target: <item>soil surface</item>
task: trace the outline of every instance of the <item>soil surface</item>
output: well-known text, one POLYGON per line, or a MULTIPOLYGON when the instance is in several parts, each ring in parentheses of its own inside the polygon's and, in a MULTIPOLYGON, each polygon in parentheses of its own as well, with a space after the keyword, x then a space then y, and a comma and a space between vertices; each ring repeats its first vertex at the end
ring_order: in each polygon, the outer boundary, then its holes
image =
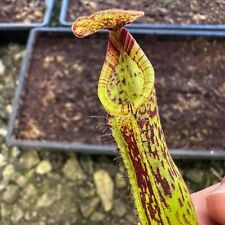
MULTIPOLYGON (((19 139, 31 139, 91 143, 97 144, 102 143, 112 143, 112 138, 109 131, 101 132, 106 126, 105 116, 97 96, 97 82, 106 51, 106 35, 96 35, 82 40, 74 38, 69 34, 63 36, 42 34, 35 45, 34 53, 32 57, 32 63, 26 79, 26 84, 22 99, 20 112, 17 120, 14 134, 19 139)), ((225 44, 222 39, 190 38, 169 37, 165 38, 146 36, 134 36, 152 62, 156 75, 156 87, 162 124, 169 147, 182 148, 188 148, 225 149, 225 106, 224 102, 225 98, 225 58, 223 54, 225 50, 225 44)))
POLYGON ((225 4, 224 0, 211 1, 205 0, 198 1, 196 0, 155 0, 157 1, 149 0, 138 0, 140 1, 132 0, 119 1, 117 0, 69 0, 69 5, 67 19, 69 21, 73 21, 80 16, 89 15, 94 12, 100 10, 114 8, 126 9, 141 10, 145 12, 145 17, 137 21, 139 23, 151 23, 156 24, 160 23, 177 24, 225 24, 225 4))
POLYGON ((35 22, 35 23, 39 23, 43 21, 43 16, 45 9, 45 1, 43 0, 22 0, 18 1, 14 0, 1 0, 0 3, 0 23, 10 22, 11 23, 18 22, 27 23, 27 24, 35 22))
POLYGON ((40 37, 36 43, 31 65, 26 82, 26 87, 23 96, 23 100, 20 117, 17 122, 16 134, 17 138, 26 139, 41 139, 63 141, 76 141, 90 143, 102 143, 99 136, 102 134, 101 130, 96 129, 96 125, 99 118, 93 118, 90 116, 103 116, 104 112, 100 105, 96 92, 97 88, 98 78, 106 50, 107 44, 107 39, 103 38, 93 39, 94 38, 80 40, 75 38, 70 35, 58 37, 59 35, 47 37, 40 37), (84 46, 88 46, 92 48, 92 53, 88 49, 84 52, 84 46))

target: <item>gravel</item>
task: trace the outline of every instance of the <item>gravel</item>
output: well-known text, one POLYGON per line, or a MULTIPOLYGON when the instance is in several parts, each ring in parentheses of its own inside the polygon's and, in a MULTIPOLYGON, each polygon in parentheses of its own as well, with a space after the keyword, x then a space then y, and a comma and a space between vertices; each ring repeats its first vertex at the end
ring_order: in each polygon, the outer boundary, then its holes
MULTIPOLYGON (((77 155, 73 153, 32 149, 22 149, 14 147, 8 147, 5 142, 6 129, 8 118, 12 108, 11 103, 14 93, 19 71, 21 61, 24 54, 24 46, 14 43, 9 43, 0 46, 0 65, 1 69, 0 82, 0 219, 1 225, 42 225, 46 224, 51 225, 61 224, 68 225, 101 225, 105 224, 112 225, 133 225, 137 223, 136 212, 133 205, 128 183, 123 166, 118 166, 118 162, 113 161, 113 157, 103 156, 97 156, 77 155)), ((191 191, 195 191, 219 181, 225 174, 225 161, 201 161, 179 160, 177 162, 191 191)))

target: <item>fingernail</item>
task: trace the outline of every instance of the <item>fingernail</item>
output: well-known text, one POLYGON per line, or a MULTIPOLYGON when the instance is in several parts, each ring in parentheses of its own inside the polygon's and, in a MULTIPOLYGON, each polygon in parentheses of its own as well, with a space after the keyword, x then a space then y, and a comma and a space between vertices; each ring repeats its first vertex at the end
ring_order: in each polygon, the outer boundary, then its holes
POLYGON ((213 191, 209 194, 211 195, 212 194, 222 193, 225 194, 225 176, 222 181, 221 181, 219 186, 213 191))

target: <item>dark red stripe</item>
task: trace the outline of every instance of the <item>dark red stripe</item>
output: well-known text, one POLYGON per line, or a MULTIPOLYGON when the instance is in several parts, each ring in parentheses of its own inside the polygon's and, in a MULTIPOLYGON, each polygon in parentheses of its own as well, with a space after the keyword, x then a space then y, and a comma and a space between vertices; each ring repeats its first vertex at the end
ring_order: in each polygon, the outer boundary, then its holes
MULTIPOLYGON (((130 157, 134 167, 137 179, 138 186, 140 189, 140 193, 141 201, 147 215, 147 212, 150 213, 151 219, 156 221, 159 224, 163 224, 163 220, 162 220, 159 206, 157 204, 157 200, 154 194, 149 178, 147 169, 145 165, 141 163, 142 159, 141 152, 140 154, 140 149, 138 148, 135 136, 133 130, 129 129, 129 127, 125 126, 121 126, 121 131, 122 135, 128 146, 129 152, 130 157), (148 190, 150 194, 149 198, 149 202, 150 203, 146 204, 146 196, 147 190, 148 190), (155 217, 158 211, 158 214, 159 218, 155 217), (156 204, 153 205, 153 198, 156 204), (153 207, 154 205, 155 209, 153 207)), ((151 220, 147 216, 148 223, 149 224, 151 224, 151 220)))
POLYGON ((125 49, 125 45, 124 47, 126 41, 127 35, 127 30, 124 28, 123 28, 120 34, 120 38, 119 39, 122 44, 122 45, 125 49))
POLYGON ((120 51, 114 46, 111 40, 109 40, 108 47, 109 49, 106 50, 108 51, 109 50, 111 52, 110 49, 111 48, 119 55, 120 55, 120 51))
POLYGON ((124 48, 124 49, 129 56, 130 54, 130 52, 133 47, 134 43, 134 39, 128 31, 124 28, 123 28, 120 34, 120 38, 119 39, 122 44, 122 45, 124 48))
POLYGON ((134 39, 131 35, 131 34, 128 33, 128 39, 129 43, 128 41, 129 44, 126 51, 127 51, 127 54, 130 55, 130 53, 134 45, 135 40, 134 39))

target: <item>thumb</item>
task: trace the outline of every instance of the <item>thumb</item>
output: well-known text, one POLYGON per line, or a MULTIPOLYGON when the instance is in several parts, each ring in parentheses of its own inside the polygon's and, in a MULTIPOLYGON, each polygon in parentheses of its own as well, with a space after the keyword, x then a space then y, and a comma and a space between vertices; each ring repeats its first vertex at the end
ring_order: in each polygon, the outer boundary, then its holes
MULTIPOLYGON (((219 223, 215 221, 219 221, 223 220, 219 217, 223 217, 225 215, 225 211, 224 210, 225 204, 224 200, 220 199, 219 198, 219 202, 214 202, 217 195, 218 196, 216 193, 224 184, 225 183, 225 179, 220 183, 218 183, 214 185, 195 193, 191 194, 192 199, 195 209, 198 219, 198 224, 201 225, 215 225, 219 223), (222 210, 222 214, 221 216, 221 212, 222 210), (215 192, 215 195, 213 193, 215 192), (216 207, 215 204, 215 203, 216 203, 216 207)), ((225 225, 224 221, 221 225, 225 225)), ((219 195, 221 196, 221 192, 219 195)))
POLYGON ((225 177, 222 182, 211 192, 207 195, 206 200, 207 210, 209 214, 214 220, 218 222, 222 225, 225 225, 225 177))

